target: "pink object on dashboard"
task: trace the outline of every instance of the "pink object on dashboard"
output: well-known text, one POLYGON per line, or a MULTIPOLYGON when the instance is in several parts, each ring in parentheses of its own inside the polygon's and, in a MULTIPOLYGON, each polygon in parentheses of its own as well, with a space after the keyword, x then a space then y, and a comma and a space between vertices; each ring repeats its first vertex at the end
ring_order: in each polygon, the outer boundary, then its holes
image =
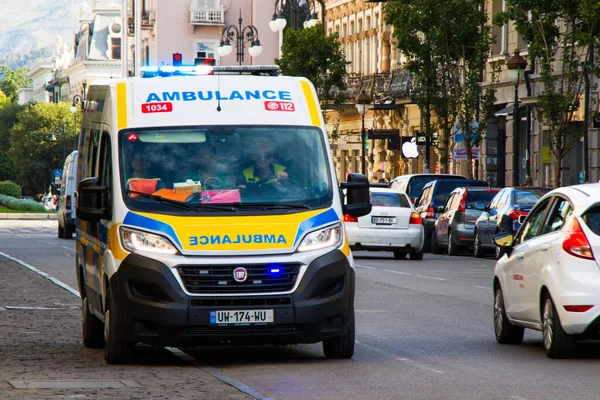
POLYGON ((238 189, 234 189, 230 190, 202 190, 201 195, 202 203, 235 203, 241 201, 240 192, 238 189))

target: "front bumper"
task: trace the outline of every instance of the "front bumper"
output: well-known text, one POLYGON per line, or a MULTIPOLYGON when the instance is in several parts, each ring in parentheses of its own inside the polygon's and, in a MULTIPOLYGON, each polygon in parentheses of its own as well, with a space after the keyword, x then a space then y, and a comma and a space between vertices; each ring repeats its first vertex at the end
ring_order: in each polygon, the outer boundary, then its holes
POLYGON ((156 345, 264 344, 280 344, 313 343, 345 334, 354 315, 354 299, 355 275, 346 255, 337 250, 311 261, 295 293, 284 295, 262 295, 200 296, 188 295, 183 291, 172 270, 156 260, 133 254, 128 255, 110 280, 118 323, 124 340, 156 345), (216 310, 259 310, 272 309, 274 313, 274 323, 265 325, 233 326, 216 326, 210 324, 210 312, 216 310))

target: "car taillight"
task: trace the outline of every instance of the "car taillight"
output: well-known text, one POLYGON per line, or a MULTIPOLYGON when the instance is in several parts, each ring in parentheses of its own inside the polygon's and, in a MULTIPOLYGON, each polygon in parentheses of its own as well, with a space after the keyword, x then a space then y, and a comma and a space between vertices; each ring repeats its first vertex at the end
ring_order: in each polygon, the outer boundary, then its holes
POLYGON ((570 226, 567 230, 567 234, 563 242, 562 247, 567 253, 577 257, 591 260, 595 259, 589 242, 578 221, 575 217, 572 221, 570 226))
POLYGON ((72 196, 68 195, 66 197, 66 207, 65 205, 66 210, 70 210, 71 208, 71 197, 72 196))
POLYGON ((431 206, 429 206, 425 214, 425 219, 434 219, 434 208, 431 206))
POLYGON ((412 212, 410 216, 409 223, 410 224, 417 224, 421 225, 422 224, 422 220, 421 216, 417 213, 416 212, 412 212))
POLYGON ((358 218, 357 217, 353 217, 348 214, 344 214, 344 222, 358 222, 358 218))
POLYGON ((466 209, 466 200, 468 192, 468 188, 467 190, 466 188, 461 199, 459 203, 458 211, 460 212, 464 212, 466 209))
POLYGON ((523 216, 528 214, 529 213, 525 211, 513 210, 507 215, 511 218, 518 221, 520 216, 523 216))
POLYGON ((565 305, 564 307, 566 311, 571 312, 575 312, 579 313, 588 311, 589 309, 593 308, 593 305, 565 305))

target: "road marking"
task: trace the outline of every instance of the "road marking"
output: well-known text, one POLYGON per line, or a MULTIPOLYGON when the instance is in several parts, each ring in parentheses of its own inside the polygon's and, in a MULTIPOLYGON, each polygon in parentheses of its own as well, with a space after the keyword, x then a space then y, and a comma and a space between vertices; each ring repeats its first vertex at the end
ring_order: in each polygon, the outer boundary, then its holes
POLYGON ((385 271, 398 274, 407 275, 411 275, 411 273, 410 273, 399 271, 385 269, 382 271, 385 271))
POLYGON ((360 265, 356 264, 355 266, 357 267, 369 269, 374 270, 378 268, 368 266, 360 265))
POLYGON ((64 246, 60 246, 63 248, 67 250, 69 250, 75 252, 76 252, 76 250, 72 248, 64 246))
POLYGON ((170 347, 165 347, 165 349, 172 353, 175 356, 193 365, 197 368, 202 370, 225 383, 230 385, 243 392, 257 399, 264 400, 273 400, 268 397, 260 393, 254 389, 222 373, 216 369, 202 365, 201 362, 179 349, 170 347))
POLYGON ((482 286, 474 286, 477 288, 489 290, 487 289, 491 289, 490 287, 482 286))
POLYGON ((61 307, 38 307, 18 306, 5 306, 3 307, 7 310, 67 310, 71 308, 61 307))
POLYGON ((360 346, 364 347, 368 350, 376 352, 384 356, 389 359, 397 361, 401 361, 407 364, 416 368, 437 374, 444 374, 444 371, 439 370, 408 358, 396 356, 386 351, 381 350, 372 346, 362 343, 355 339, 355 343, 360 345, 360 346))
POLYGON ((379 313, 386 313, 390 311, 382 310, 355 310, 355 312, 362 312, 379 313))
POLYGON ((447 281, 447 279, 443 278, 433 277, 429 276, 417 275, 417 277, 419 277, 427 279, 431 279, 443 281, 447 281))
POLYGON ((35 273, 36 273, 49 280, 78 297, 80 297, 78 290, 72 288, 68 285, 40 270, 28 264, 23 261, 13 257, 5 253, 0 251, 0 256, 2 256, 16 262, 22 266, 30 270, 35 273))

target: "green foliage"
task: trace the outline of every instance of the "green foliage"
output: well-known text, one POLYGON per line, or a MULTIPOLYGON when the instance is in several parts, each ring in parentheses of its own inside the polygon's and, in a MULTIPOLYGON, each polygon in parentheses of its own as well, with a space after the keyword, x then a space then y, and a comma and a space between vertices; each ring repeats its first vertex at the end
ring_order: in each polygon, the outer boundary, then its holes
POLYGON ((14 163, 12 159, 8 154, 4 154, 0 153, 0 180, 9 180, 14 179, 15 175, 15 167, 14 163))
POLYGON ((0 181, 0 194, 1 194, 14 197, 20 197, 21 195, 21 187, 15 183, 10 181, 0 181))
POLYGON ((438 128, 442 131, 440 147, 443 173, 447 168, 448 152, 448 135, 461 110, 467 107, 471 107, 468 113, 474 114, 474 103, 465 98, 474 92, 475 87, 470 85, 472 79, 480 74, 482 64, 491 44, 490 30, 484 10, 485 0, 390 0, 385 4, 386 22, 393 26, 398 49, 406 55, 408 60, 405 68, 415 76, 418 81, 417 100, 424 113, 426 135, 430 136, 434 127, 431 122, 430 116, 432 111, 436 115, 438 128))
POLYGON ((16 171, 16 182, 21 185, 24 195, 32 196, 38 193, 44 192, 51 180, 51 173, 53 169, 61 169, 64 163, 64 158, 75 148, 77 133, 74 120, 70 110, 70 103, 39 103, 26 105, 17 115, 17 121, 12 129, 10 154, 15 163, 16 171), (53 133, 57 141, 51 141, 51 137, 53 133))
POLYGON ((544 125, 548 126, 551 138, 550 143, 555 163, 553 183, 555 187, 560 186, 560 172, 563 158, 576 146, 583 134, 583 129, 573 129, 574 106, 584 90, 584 68, 596 75, 600 72, 597 65, 590 65, 591 54, 588 50, 590 44, 595 44, 598 51, 598 38, 600 34, 600 3, 596 0, 506 0, 506 11, 498 15, 494 21, 498 24, 502 24, 510 20, 514 21, 517 30, 528 44, 529 61, 535 60, 539 66, 540 79, 543 84, 543 91, 538 96, 538 105, 543 111, 544 125))
POLYGON ((10 69, 8 66, 0 65, 0 74, 1 78, 0 83, 0 89, 10 101, 16 103, 18 100, 18 96, 17 91, 31 83, 31 79, 27 77, 28 68, 22 68, 15 70, 10 69))
POLYGON ((23 211, 42 212, 46 211, 43 205, 32 200, 18 199, 14 197, 0 194, 0 205, 12 210, 23 211))

